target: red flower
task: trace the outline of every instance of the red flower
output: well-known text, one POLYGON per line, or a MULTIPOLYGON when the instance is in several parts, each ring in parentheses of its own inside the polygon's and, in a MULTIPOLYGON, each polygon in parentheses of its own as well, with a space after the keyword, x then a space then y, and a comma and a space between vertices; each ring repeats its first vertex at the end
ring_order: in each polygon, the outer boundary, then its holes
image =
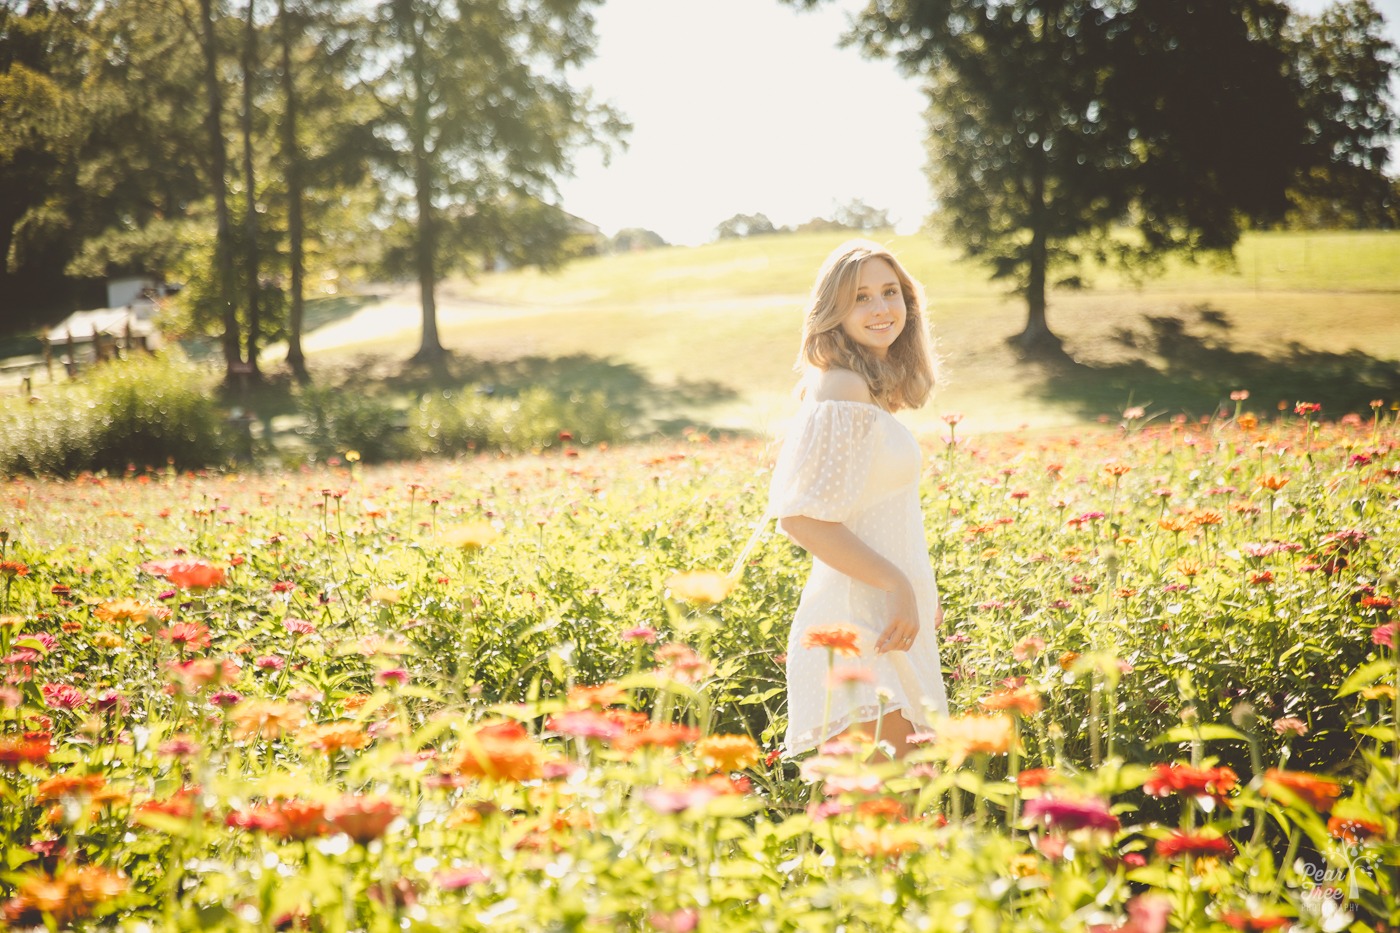
POLYGON ((27 565, 18 561, 0 561, 0 576, 5 576, 10 578, 27 576, 30 571, 27 565))
POLYGON ((1371 631, 1371 637, 1374 644, 1394 649, 1395 645, 1396 622, 1392 622, 1378 626, 1371 631))
POLYGON ((1220 802, 1224 802, 1230 791, 1238 785, 1238 778, 1235 772, 1227 767, 1201 769, 1173 764, 1159 764, 1154 766, 1154 772, 1143 785, 1143 791, 1152 796, 1163 797, 1178 794, 1189 796, 1211 796, 1220 802))
POLYGON ((1206 856, 1216 856, 1228 858, 1234 854, 1234 847, 1228 838, 1210 833, 1190 833, 1174 831, 1167 838, 1158 841, 1156 847, 1157 854, 1163 858, 1170 859, 1183 855, 1206 856))
POLYGON ((0 737, 0 765, 14 767, 23 762, 34 764, 45 764, 52 749, 50 736, 46 733, 27 733, 22 735, 11 735, 0 737))

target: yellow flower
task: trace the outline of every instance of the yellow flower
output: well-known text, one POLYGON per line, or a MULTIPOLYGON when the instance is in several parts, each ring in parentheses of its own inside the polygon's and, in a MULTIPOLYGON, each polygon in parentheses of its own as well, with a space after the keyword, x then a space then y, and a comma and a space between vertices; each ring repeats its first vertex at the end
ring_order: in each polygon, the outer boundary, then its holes
POLYGON ((1012 718, 1005 715, 986 716, 970 715, 961 717, 945 719, 936 730, 936 747, 949 761, 950 766, 957 767, 971 754, 1003 754, 1009 751, 1014 735, 1012 718))
POLYGON ((371 589, 369 596, 370 601, 382 605, 391 606, 396 604, 400 601, 401 597, 399 590, 391 587, 382 586, 371 589))
POLYGON ((444 531, 443 542, 449 545, 467 551, 477 550, 493 542, 499 535, 495 528, 487 522, 475 522, 444 531))
POLYGON ((692 571, 673 575, 669 578, 666 585, 675 598, 695 605, 704 606, 717 604, 727 596, 734 582, 726 575, 713 571, 692 571))

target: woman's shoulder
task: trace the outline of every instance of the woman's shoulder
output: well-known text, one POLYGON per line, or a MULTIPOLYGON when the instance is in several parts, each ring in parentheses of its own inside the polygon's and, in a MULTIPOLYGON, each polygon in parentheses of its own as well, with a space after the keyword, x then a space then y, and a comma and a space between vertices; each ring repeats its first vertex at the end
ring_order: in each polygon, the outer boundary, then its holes
POLYGON ((812 374, 808 397, 814 401, 848 401, 875 404, 867 382, 859 373, 843 368, 832 368, 825 370, 819 370, 812 374))

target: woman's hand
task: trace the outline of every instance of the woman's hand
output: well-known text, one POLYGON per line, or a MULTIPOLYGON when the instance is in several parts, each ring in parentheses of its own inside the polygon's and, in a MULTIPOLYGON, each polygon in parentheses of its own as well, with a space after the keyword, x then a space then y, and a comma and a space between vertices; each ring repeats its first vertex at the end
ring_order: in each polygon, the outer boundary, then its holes
POLYGON ((890 621, 877 640, 876 645, 876 654, 882 654, 889 650, 906 651, 911 647, 920 629, 920 625, 915 594, 912 586, 906 578, 902 577, 893 589, 887 591, 887 603, 890 621))

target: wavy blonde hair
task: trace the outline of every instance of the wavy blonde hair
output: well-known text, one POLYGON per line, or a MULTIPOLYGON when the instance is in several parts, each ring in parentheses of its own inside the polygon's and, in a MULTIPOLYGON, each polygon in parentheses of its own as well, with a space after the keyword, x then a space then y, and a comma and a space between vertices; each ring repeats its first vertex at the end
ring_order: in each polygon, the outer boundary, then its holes
POLYGON ((800 349, 795 369, 806 378, 814 369, 823 371, 839 367, 856 372, 866 380, 873 398, 886 410, 920 407, 928 398, 936 382, 936 363, 924 314, 924 291, 887 248, 870 240, 854 239, 840 245, 828 255, 819 271, 805 312, 800 349), (861 266, 871 258, 884 259, 895 272, 906 304, 906 324, 891 346, 882 360, 851 340, 840 326, 854 308, 861 266))

